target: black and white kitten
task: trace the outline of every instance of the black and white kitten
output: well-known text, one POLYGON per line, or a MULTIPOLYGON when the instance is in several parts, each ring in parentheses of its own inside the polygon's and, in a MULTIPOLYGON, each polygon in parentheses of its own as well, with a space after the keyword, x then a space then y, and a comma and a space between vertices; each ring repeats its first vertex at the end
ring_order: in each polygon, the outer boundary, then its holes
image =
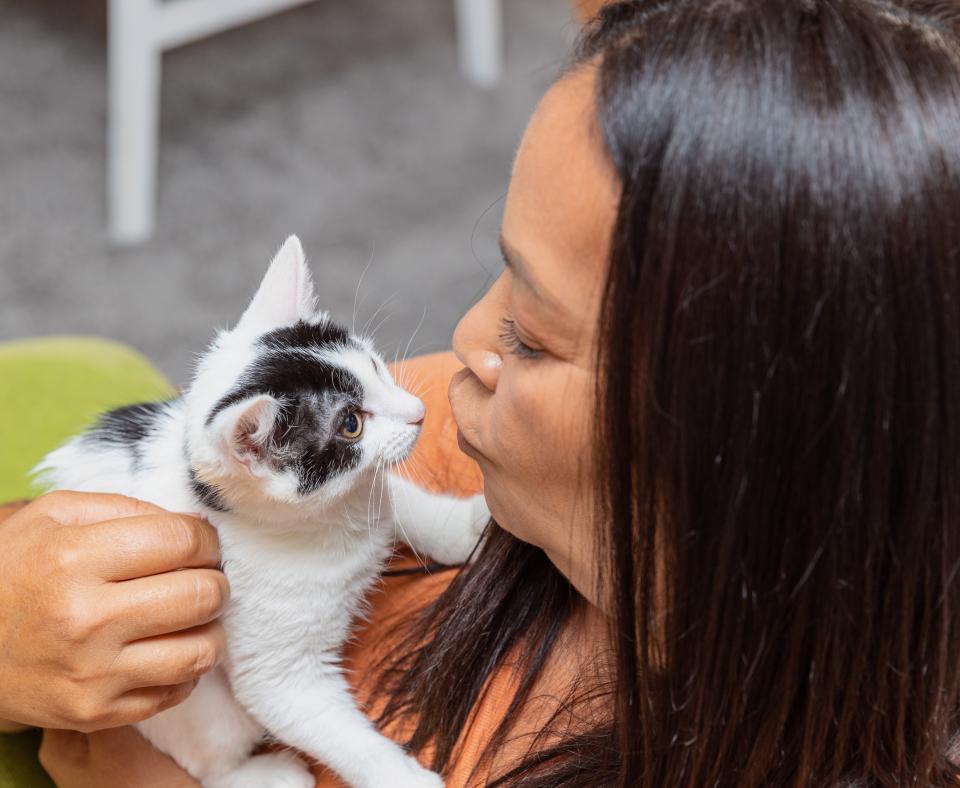
POLYGON ((269 788, 273 786, 313 786, 314 780, 302 760, 285 753, 250 755, 268 735, 325 763, 351 785, 371 788, 441 786, 444 782, 376 730, 354 701, 340 667, 341 650, 367 593, 389 556, 397 530, 415 550, 444 563, 463 562, 475 546, 489 515, 481 496, 465 500, 429 494, 386 470, 410 452, 420 431, 425 411, 421 401, 398 386, 369 342, 350 334, 316 309, 312 283, 299 240, 291 236, 274 259, 254 299, 235 328, 220 333, 199 361, 192 385, 177 399, 123 408, 104 415, 96 426, 45 457, 36 470, 50 488, 121 493, 176 511, 201 512, 217 527, 232 598, 222 619, 229 639, 226 663, 205 675, 187 701, 139 724, 140 731, 209 788, 269 788))

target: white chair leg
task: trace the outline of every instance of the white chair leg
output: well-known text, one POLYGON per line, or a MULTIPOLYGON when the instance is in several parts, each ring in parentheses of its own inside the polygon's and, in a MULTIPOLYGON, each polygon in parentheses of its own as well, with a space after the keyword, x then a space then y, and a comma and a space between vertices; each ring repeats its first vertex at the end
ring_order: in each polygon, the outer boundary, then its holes
POLYGON ((455 0, 460 65, 463 75, 474 84, 487 87, 495 85, 501 78, 503 66, 503 45, 502 0, 455 0))
POLYGON ((157 154, 161 52, 153 37, 155 0, 110 0, 108 27, 109 46, 108 139, 108 212, 111 240, 119 245, 143 242, 153 234, 155 221, 157 154))

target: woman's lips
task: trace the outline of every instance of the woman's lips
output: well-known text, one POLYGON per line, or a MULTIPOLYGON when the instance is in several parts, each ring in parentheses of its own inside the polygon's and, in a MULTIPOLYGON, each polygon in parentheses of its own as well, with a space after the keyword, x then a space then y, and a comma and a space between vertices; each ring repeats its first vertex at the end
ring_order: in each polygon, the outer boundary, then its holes
POLYGON ((471 377, 471 373, 468 369, 464 368, 454 375, 450 383, 448 390, 448 399, 451 406, 451 410, 454 420, 457 424, 457 440, 458 446, 463 453, 477 461, 482 456, 478 449, 466 439, 459 426, 460 420, 457 413, 458 407, 458 400, 462 398, 462 394, 459 398, 456 391, 471 377))

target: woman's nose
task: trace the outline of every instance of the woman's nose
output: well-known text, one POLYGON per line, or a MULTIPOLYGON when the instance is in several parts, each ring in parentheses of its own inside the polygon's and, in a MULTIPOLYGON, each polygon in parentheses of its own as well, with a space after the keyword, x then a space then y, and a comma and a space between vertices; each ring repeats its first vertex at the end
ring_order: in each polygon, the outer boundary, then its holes
POLYGON ((495 316, 487 313, 486 297, 468 311, 458 324, 453 336, 453 349, 459 360, 492 392, 496 389, 502 365, 502 358, 498 350, 498 335, 495 316))
POLYGON ((463 364, 472 371, 485 387, 492 391, 496 390, 502 364, 502 358, 499 354, 485 350, 475 350, 456 354, 463 364))

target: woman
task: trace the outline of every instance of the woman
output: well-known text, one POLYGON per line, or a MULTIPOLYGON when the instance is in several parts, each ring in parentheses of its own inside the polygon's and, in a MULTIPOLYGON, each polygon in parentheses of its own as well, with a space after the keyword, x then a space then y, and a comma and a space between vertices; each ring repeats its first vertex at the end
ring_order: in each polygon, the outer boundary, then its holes
MULTIPOLYGON (((451 382, 450 398, 463 450, 478 462, 495 526, 476 562, 454 574, 433 576, 431 600, 378 634, 392 649, 365 677, 379 721, 455 784, 689 786, 947 786, 957 781, 950 757, 960 698, 960 224, 960 13, 951 3, 864 0, 675 0, 611 4, 588 30, 576 62, 542 100, 517 155, 502 228, 506 270, 458 327, 453 346, 464 368, 451 382), (494 686, 508 702, 483 738, 471 733, 494 686)), ((92 736, 48 734, 45 760, 63 784, 176 784, 184 775, 127 729, 92 736)))

